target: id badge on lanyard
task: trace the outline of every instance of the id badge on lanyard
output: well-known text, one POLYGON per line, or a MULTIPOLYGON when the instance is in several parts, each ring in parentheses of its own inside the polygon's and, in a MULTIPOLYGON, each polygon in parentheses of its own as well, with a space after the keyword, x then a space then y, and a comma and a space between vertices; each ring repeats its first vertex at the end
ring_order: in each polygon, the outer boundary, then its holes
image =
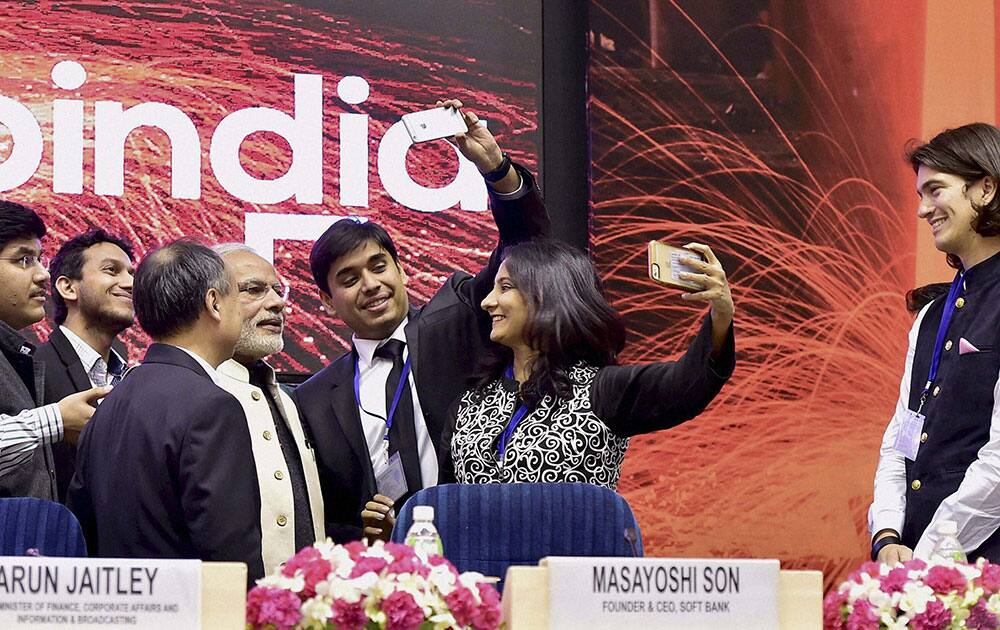
POLYGON ((916 411, 908 409, 902 419, 892 448, 898 453, 911 461, 915 460, 918 452, 926 415, 921 413, 933 383, 936 378, 947 331, 955 311, 955 301, 961 291, 965 272, 961 270, 954 280, 951 286, 945 302, 944 309, 937 333, 929 373, 916 411))

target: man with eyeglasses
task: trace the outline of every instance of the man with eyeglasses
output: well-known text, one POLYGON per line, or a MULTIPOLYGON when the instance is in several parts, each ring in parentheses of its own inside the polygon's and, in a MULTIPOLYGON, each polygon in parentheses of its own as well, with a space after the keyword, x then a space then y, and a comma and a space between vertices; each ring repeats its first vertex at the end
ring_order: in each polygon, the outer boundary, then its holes
POLYGON ((43 319, 48 276, 41 253, 41 240, 47 232, 44 223, 34 211, 17 203, 0 200, 0 497, 25 496, 52 499, 57 495, 52 445, 64 439, 73 444, 94 412, 92 404, 106 395, 111 388, 96 387, 68 396, 55 403, 43 405, 44 385, 44 364, 34 359, 34 348, 18 331, 43 319))
MULTIPOLYGON (((118 335, 133 325, 134 315, 132 298, 133 266, 134 256, 131 243, 102 229, 94 229, 73 237, 59 248, 50 265, 54 328, 47 341, 38 348, 36 358, 46 365, 45 391, 44 402, 55 402, 70 394, 99 386, 114 385, 119 381, 126 367, 126 349, 117 339, 118 335)), ((76 445, 64 442, 53 446, 59 501, 65 502, 67 490, 75 468, 76 445)))
POLYGON ((263 359, 283 349, 284 311, 289 287, 280 281, 272 264, 244 244, 226 243, 214 247, 236 284, 243 323, 233 358, 219 365, 220 386, 237 398, 244 411, 251 439, 255 471, 260 490, 261 555, 265 571, 271 573, 299 550, 325 537, 323 502, 315 456, 292 399, 278 386, 273 368, 263 359))

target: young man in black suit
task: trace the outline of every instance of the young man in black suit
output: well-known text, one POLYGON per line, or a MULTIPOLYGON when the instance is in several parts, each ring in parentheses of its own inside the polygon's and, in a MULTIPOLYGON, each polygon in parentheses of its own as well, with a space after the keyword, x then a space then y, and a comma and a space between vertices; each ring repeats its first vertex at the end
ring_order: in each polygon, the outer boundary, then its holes
POLYGON ((18 331, 43 319, 48 276, 40 242, 46 231, 43 221, 33 210, 16 203, 0 200, 0 497, 23 496, 51 499, 56 498, 56 484, 52 448, 63 440, 74 442, 94 412, 92 404, 108 392, 105 388, 90 388, 46 404, 42 403, 45 378, 45 365, 34 357, 35 349, 18 331))
MULTIPOLYGON (((46 403, 56 402, 73 393, 99 386, 113 385, 121 376, 126 366, 126 351, 124 345, 117 341, 117 336, 133 324, 132 284, 134 255, 130 242, 100 229, 96 229, 73 237, 58 250, 50 265, 54 328, 47 341, 38 348, 35 358, 46 364, 44 399, 46 403)), ((59 500, 65 502, 66 492, 75 467, 76 445, 62 442, 53 446, 59 500)))
POLYGON ((262 576, 259 488, 252 467, 251 441, 242 407, 232 395, 218 387, 217 366, 232 357, 243 324, 237 286, 218 255, 207 248, 188 241, 177 241, 149 254, 137 268, 133 294, 136 315, 142 327, 154 340, 141 365, 129 371, 95 413, 79 444, 76 472, 69 488, 68 504, 82 523, 91 554, 102 557, 151 558, 193 558, 216 561, 240 561, 248 564, 250 581, 262 576))
MULTIPOLYGON (((406 289, 407 277, 390 236, 378 224, 341 220, 329 228, 314 245, 309 264, 326 310, 343 320, 354 332, 353 348, 296 389, 295 396, 302 419, 312 428, 326 512, 326 533, 339 543, 366 536, 386 538, 394 521, 389 508, 404 501, 414 491, 437 484, 437 448, 451 402, 466 389, 467 381, 489 342, 489 317, 478 306, 490 290, 505 247, 548 234, 549 220, 533 177, 524 169, 512 163, 474 113, 464 111, 469 132, 452 139, 463 155, 475 164, 486 179, 500 240, 487 265, 474 276, 460 272, 453 275, 422 309, 410 308, 406 289)), ((461 102, 452 100, 437 105, 462 108, 461 102)))

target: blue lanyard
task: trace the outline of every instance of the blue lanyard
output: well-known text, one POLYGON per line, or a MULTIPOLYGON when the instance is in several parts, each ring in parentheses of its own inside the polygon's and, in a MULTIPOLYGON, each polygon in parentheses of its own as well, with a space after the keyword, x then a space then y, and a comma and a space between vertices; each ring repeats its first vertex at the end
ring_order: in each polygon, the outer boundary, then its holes
POLYGON ((957 274, 950 288, 945 302, 944 309, 937 333, 928 377, 920 399, 920 404, 916 413, 920 412, 932 385, 936 378, 947 331, 955 311, 955 301, 962 289, 965 271, 963 270, 957 274))
MULTIPOLYGON (((512 417, 501 434, 498 443, 498 458, 501 463, 503 460, 507 445, 519 423, 528 414, 529 410, 527 404, 523 404, 516 409, 512 417)), ((513 367, 509 366, 505 371, 505 376, 513 380, 513 367)))
MULTIPOLYGON (((386 417, 384 420, 386 424, 386 433, 383 441, 388 443, 389 439, 389 434, 398 405, 405 387, 408 387, 408 377, 410 370, 410 358, 408 357, 403 366, 395 393, 386 417)), ((361 403, 360 392, 360 370, 358 361, 356 357, 354 368, 354 390, 357 404, 360 409, 373 416, 378 417, 377 414, 373 414, 364 409, 361 403)))

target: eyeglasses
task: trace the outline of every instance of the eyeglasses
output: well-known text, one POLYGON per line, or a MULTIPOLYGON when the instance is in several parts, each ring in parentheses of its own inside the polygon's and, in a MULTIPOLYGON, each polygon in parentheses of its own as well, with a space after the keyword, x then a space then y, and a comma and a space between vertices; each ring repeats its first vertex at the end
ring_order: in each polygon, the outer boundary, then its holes
POLYGON ((270 291, 274 291, 282 300, 287 300, 290 293, 290 285, 284 282, 280 282, 270 285, 263 282, 259 282, 252 281, 238 284, 238 291, 245 294, 253 301, 259 301, 265 299, 270 291))
POLYGON ((0 260, 8 261, 14 263, 22 269, 33 268, 36 264, 44 269, 47 268, 49 261, 48 257, 41 255, 24 255, 19 257, 12 257, 0 258, 0 260))

